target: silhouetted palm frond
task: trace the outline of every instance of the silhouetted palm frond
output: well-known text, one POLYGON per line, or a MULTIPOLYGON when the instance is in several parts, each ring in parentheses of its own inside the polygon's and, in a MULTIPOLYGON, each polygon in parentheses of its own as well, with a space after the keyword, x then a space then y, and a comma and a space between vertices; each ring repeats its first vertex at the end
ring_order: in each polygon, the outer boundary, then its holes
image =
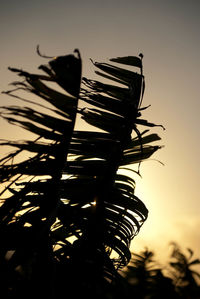
MULTIPOLYGON (((27 282, 27 288, 36 284, 34 294, 45 290, 49 287, 49 294, 56 292, 61 280, 61 274, 68 275, 68 284, 75 286, 74 280, 81 281, 76 276, 79 271, 85 276, 82 280, 82 285, 87 281, 90 286, 99 279, 100 285, 105 284, 104 278, 110 281, 117 276, 116 269, 127 265, 131 256, 129 249, 131 241, 139 231, 148 214, 148 210, 139 198, 134 195, 135 183, 134 179, 118 171, 121 167, 140 162, 150 157, 160 147, 151 145, 151 142, 160 140, 159 135, 139 131, 136 125, 155 126, 141 119, 141 104, 144 91, 144 79, 141 58, 132 56, 113 59, 111 61, 138 68, 140 73, 128 70, 106 63, 93 63, 99 69, 97 73, 104 78, 112 80, 112 84, 83 78, 81 87, 81 58, 77 49, 75 55, 60 56, 39 67, 45 74, 33 74, 14 68, 9 69, 24 78, 24 82, 14 82, 15 90, 6 93, 20 99, 16 92, 22 90, 40 97, 36 110, 28 106, 10 106, 1 108, 1 116, 10 123, 23 128, 37 136, 35 140, 13 141, 1 140, 0 144, 17 148, 14 152, 1 159, 0 174, 1 182, 7 184, 5 191, 9 192, 8 196, 1 201, 0 214, 1 261, 5 265, 4 256, 10 256, 5 266, 12 275, 18 275, 27 282), (93 129, 87 130, 75 130, 75 121, 78 114, 93 129), (65 92, 59 92, 48 84, 57 83, 65 92), (17 158, 20 154, 29 152, 29 157, 22 160, 17 158), (69 273, 65 274, 63 268, 68 269, 69 273), (80 108, 78 101, 82 103, 80 108), (59 276, 59 280, 54 277, 59 276)), ((14 286, 8 279, 7 286, 11 293, 20 292, 20 285, 14 286)))

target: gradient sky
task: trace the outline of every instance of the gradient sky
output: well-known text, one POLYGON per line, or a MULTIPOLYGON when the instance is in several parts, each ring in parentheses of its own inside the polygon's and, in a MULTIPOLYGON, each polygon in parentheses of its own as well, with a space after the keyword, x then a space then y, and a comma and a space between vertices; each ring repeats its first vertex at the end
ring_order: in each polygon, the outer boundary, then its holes
MULTIPOLYGON (((162 138, 162 143, 165 147, 153 157, 163 162, 165 166, 153 161, 145 162, 141 167, 142 180, 138 178, 136 193, 145 203, 150 211, 149 218, 134 241, 132 246, 133 250, 147 246, 156 250, 157 254, 166 253, 169 241, 177 241, 184 247, 190 247, 195 250, 196 255, 200 256, 200 214, 199 191, 200 179, 199 168, 200 164, 199 151, 200 142, 199 138, 200 84, 200 0, 142 0, 109 0, 94 1, 48 0, 38 1, 20 0, 16 1, 2 0, 0 8, 0 66, 1 90, 9 89, 8 84, 18 78, 7 70, 8 66, 21 67, 30 71, 35 71, 37 66, 45 62, 35 54, 36 44, 40 45, 41 52, 53 56, 71 53, 76 48, 80 49, 83 60, 83 75, 92 76, 92 67, 89 58, 102 62, 108 58, 120 56, 144 54, 144 70, 147 85, 143 102, 145 106, 151 104, 151 108, 144 112, 144 117, 155 123, 162 124, 166 127, 166 132, 159 128, 155 130, 162 138)), ((17 136, 16 128, 9 128, 6 123, 1 121, 1 138, 13 138, 17 136)), ((0 105, 13 103, 6 95, 0 95, 0 105)))

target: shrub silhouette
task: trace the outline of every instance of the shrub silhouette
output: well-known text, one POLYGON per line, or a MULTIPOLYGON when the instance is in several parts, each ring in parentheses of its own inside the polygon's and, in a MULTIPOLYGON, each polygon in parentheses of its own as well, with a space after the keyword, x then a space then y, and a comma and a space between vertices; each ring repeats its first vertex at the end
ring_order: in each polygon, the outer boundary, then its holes
POLYGON ((200 259, 195 259, 191 260, 193 253, 192 249, 188 249, 189 257, 185 254, 177 244, 173 242, 173 247, 169 261, 162 267, 155 259, 154 253, 147 248, 139 254, 133 253, 130 263, 125 271, 123 271, 123 275, 129 283, 129 298, 177 298, 194 299, 200 298, 200 287, 197 279, 200 278, 200 273, 191 268, 194 266, 200 264, 200 259))
POLYGON ((146 130, 140 132, 137 125, 149 127, 156 126, 141 118, 141 105, 145 86, 142 63, 142 54, 137 57, 132 56, 110 59, 111 63, 103 63, 93 62, 97 74, 102 77, 103 82, 82 77, 81 70, 82 61, 79 51, 75 49, 74 54, 57 57, 49 61, 47 65, 41 65, 37 74, 14 68, 8 68, 24 79, 13 83, 14 89, 3 93, 25 102, 22 106, 9 106, 1 107, 1 117, 9 122, 28 131, 35 137, 30 140, 17 141, 1 140, 1 146, 9 146, 16 149, 1 159, 0 172, 0 179, 5 188, 1 193, 0 222, 0 235, 1 293, 4 298, 31 298, 37 296, 52 298, 63 295, 67 298, 80 298, 80 294, 86 298, 116 298, 126 296, 127 284, 117 271, 129 263, 131 256, 129 248, 131 240, 137 235, 148 214, 146 206, 134 193, 135 181, 129 173, 121 171, 133 164, 139 165, 161 147, 150 144, 161 139, 159 136, 146 130), (81 117, 84 122, 91 126, 89 130, 75 129, 76 117, 81 117), (23 98, 20 92, 36 96, 33 100, 23 98), (59 88, 53 89, 53 85, 57 84, 59 88), (132 70, 123 68, 128 65, 132 70))

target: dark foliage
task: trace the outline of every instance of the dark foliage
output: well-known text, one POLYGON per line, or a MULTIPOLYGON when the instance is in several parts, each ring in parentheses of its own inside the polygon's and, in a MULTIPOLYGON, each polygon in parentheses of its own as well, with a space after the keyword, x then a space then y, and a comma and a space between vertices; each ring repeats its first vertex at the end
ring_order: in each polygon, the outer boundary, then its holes
POLYGON ((15 106, 1 107, 1 117, 10 123, 23 128, 36 136, 35 140, 15 141, 1 140, 1 145, 9 146, 17 149, 1 159, 0 172, 0 180, 6 187, 1 194, 0 221, 0 258, 1 292, 4 298, 30 298, 40 296, 46 298, 64 297, 69 298, 80 298, 79 294, 86 298, 126 298, 127 284, 118 273, 119 269, 127 265, 131 258, 130 243, 147 217, 148 211, 143 202, 134 194, 135 182, 133 178, 119 171, 131 164, 139 164, 160 148, 149 143, 160 140, 159 136, 146 130, 141 133, 136 125, 151 127, 155 125, 141 118, 141 104, 145 86, 142 65, 142 54, 138 57, 129 56, 111 59, 115 64, 94 62, 98 74, 104 78, 102 82, 81 77, 81 59, 79 51, 75 49, 75 54, 57 57, 45 65, 38 67, 43 72, 35 75, 17 68, 9 68, 25 80, 14 82, 14 89, 4 93, 26 102, 25 106, 15 106), (92 126, 90 130, 75 130, 75 121, 78 115, 87 123, 92 126), (20 92, 38 96, 38 100, 28 100, 21 97, 20 92), (128 65, 138 69, 139 73, 116 66, 118 64, 128 65), (64 92, 52 88, 52 83, 57 84, 64 92), (104 83, 108 79, 113 83, 104 83), (38 109, 33 108, 33 103, 38 109))
POLYGON ((200 265, 200 259, 192 259, 193 253, 192 249, 188 249, 189 256, 184 253, 176 243, 172 243, 173 246, 169 262, 162 267, 155 259, 154 253, 146 248, 144 251, 139 254, 132 254, 132 258, 127 268, 123 273, 123 275, 128 283, 127 289, 129 290, 129 294, 128 298, 147 299, 172 298, 195 299, 200 299, 200 286, 198 282, 200 278, 200 273, 194 270, 192 266, 200 265))

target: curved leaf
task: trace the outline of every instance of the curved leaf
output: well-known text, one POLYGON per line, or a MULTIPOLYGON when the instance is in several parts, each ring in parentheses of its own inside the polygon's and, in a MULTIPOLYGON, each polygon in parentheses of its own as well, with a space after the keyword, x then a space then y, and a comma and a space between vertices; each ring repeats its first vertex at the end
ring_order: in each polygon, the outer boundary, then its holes
POLYGON ((140 58, 136 56, 127 56, 123 57, 111 58, 110 61, 122 64, 133 66, 137 67, 142 68, 142 62, 140 58))

